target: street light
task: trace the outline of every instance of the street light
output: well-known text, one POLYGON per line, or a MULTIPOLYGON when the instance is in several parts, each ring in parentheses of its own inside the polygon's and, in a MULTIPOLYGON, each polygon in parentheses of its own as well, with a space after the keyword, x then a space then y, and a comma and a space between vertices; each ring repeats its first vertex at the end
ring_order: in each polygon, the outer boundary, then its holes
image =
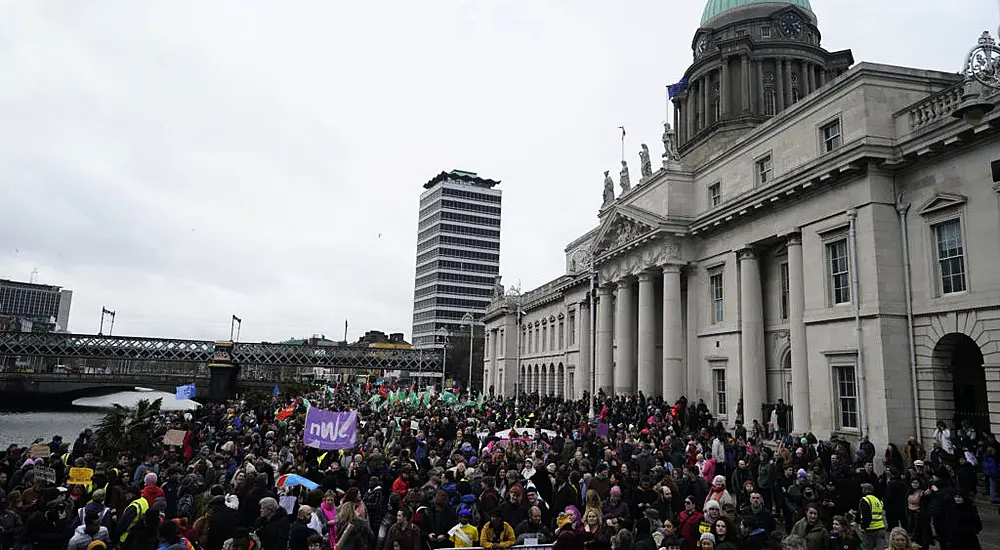
POLYGON ((242 322, 241 318, 233 314, 231 322, 231 330, 230 341, 234 342, 238 341, 242 322), (234 338, 234 330, 235 332, 235 341, 234 338))
POLYGON ((506 294, 507 306, 515 310, 516 320, 517 339, 515 367, 517 379, 515 387, 515 411, 519 405, 519 397, 521 389, 521 363, 522 334, 521 319, 523 314, 522 303, 522 296, 519 287, 511 287, 506 294))
POLYGON ((442 351, 442 358, 441 381, 442 385, 440 390, 444 391, 444 386, 446 366, 446 360, 447 348, 451 333, 448 329, 441 327, 436 331, 436 335, 443 340, 442 351))
POLYGON ((101 320, 100 322, 99 335, 103 335, 103 330, 104 322, 106 317, 110 317, 110 321, 109 336, 113 335, 113 327, 116 313, 115 311, 109 310, 105 307, 102 306, 101 320))
POLYGON ((960 106, 952 113, 954 117, 963 119, 971 125, 977 125, 981 122, 985 115, 995 108, 994 104, 985 100, 986 92, 1000 92, 1000 49, 989 31, 984 31, 975 45, 966 56, 963 72, 965 79, 965 88, 960 106))
POLYGON ((461 319, 462 324, 469 323, 469 368, 468 387, 470 399, 472 399, 473 389, 472 385, 473 367, 473 334, 475 319, 472 313, 466 312, 461 319))
POLYGON ((588 298, 590 313, 590 350, 590 373, 591 377, 590 384, 590 417, 594 418, 595 414, 596 384, 596 372, 597 368, 596 361, 596 301, 595 297, 597 272, 595 258, 593 252, 587 248, 579 248, 571 256, 571 263, 575 268, 578 264, 589 271, 589 281, 588 298))

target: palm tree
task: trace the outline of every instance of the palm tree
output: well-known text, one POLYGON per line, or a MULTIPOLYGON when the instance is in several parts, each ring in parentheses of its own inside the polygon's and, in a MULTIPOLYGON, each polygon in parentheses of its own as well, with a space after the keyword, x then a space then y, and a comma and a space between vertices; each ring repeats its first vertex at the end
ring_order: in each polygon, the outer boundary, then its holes
POLYGON ((121 454, 144 457, 154 451, 157 426, 161 413, 162 397, 152 401, 144 399, 137 402, 134 408, 127 408, 117 404, 98 422, 95 436, 98 447, 106 457, 115 457, 121 454))

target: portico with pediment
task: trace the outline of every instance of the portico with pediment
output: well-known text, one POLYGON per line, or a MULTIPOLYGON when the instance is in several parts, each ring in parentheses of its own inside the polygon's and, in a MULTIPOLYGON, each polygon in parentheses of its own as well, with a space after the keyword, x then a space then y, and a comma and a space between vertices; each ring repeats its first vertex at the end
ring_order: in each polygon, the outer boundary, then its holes
POLYGON ((598 280, 597 351, 597 388, 609 394, 679 395, 685 391, 684 344, 684 319, 682 305, 681 271, 687 263, 683 256, 684 222, 676 221, 628 204, 616 204, 601 214, 602 223, 592 243, 598 280))

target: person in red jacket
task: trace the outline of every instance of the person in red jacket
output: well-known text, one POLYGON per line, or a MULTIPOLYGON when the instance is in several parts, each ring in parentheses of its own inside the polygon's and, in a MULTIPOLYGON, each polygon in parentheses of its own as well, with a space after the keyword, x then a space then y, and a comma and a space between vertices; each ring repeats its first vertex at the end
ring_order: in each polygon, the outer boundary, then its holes
POLYGON ((684 540, 686 550, 696 550, 700 539, 699 527, 705 515, 699 509, 695 502, 691 497, 687 497, 684 502, 684 510, 677 516, 677 523, 681 536, 684 540))
POLYGON ((405 497, 408 491, 409 487, 410 472, 405 468, 393 483, 391 491, 398 494, 402 497, 405 497))

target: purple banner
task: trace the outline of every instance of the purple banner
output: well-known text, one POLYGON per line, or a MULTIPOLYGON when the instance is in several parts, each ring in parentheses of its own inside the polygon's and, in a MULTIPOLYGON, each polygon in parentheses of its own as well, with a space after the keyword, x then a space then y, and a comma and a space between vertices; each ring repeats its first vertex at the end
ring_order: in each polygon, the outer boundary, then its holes
POLYGON ((352 448, 356 445, 357 411, 345 412, 333 412, 311 407, 307 413, 303 437, 303 441, 305 445, 313 448, 327 450, 347 449, 352 448))
POLYGON ((598 423, 597 426, 596 433, 597 437, 608 437, 609 433, 609 425, 605 423, 598 423))

